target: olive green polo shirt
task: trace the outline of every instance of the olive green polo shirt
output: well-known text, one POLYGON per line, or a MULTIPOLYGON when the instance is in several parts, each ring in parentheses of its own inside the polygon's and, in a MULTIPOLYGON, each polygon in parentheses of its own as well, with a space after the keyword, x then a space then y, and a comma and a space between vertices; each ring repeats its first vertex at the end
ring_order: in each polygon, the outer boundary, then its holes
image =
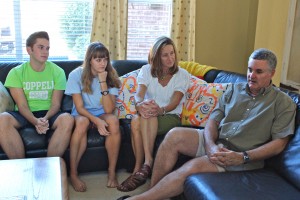
MULTIPOLYGON (((294 130, 296 110, 296 105, 288 95, 282 92, 277 88, 271 85, 268 87, 261 90, 260 94, 251 97, 247 83, 237 83, 228 88, 220 99, 217 106, 210 115, 210 119, 213 119, 220 123, 219 126, 219 141, 232 150, 240 152, 256 148, 272 140, 285 137, 294 134, 294 130)), ((242 170, 247 170, 261 168, 264 166, 264 161, 259 161, 237 166, 228 167, 225 169, 231 171, 242 170)))

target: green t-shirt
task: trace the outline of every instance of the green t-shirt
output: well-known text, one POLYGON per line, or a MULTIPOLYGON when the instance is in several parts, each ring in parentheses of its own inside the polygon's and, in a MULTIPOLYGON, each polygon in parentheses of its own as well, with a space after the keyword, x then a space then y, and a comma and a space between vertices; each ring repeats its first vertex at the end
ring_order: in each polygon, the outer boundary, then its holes
MULTIPOLYGON (((63 69, 48 60, 45 64, 45 68, 43 71, 39 72, 33 70, 29 62, 24 63, 12 69, 7 76, 5 83, 5 86, 9 88, 23 88, 24 93, 31 111, 49 110, 51 103, 52 98, 53 90, 65 90, 66 84, 66 77, 63 69)), ((18 110, 17 105, 15 110, 18 110)))

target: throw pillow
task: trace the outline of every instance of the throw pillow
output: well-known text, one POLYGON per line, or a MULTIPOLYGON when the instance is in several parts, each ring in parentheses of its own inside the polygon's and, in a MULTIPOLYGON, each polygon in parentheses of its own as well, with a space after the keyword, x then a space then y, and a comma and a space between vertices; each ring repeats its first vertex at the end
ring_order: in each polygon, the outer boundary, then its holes
POLYGON ((134 114, 136 114, 136 111, 134 103, 134 96, 136 92, 138 84, 137 83, 137 76, 140 70, 141 69, 137 69, 137 70, 131 72, 124 75, 120 77, 121 83, 121 88, 119 89, 119 93, 117 98, 116 101, 116 106, 115 113, 119 118, 120 119, 131 119, 134 114))
POLYGON ((1 81, 0 84, 0 113, 7 111, 11 111, 14 110, 14 103, 10 95, 2 83, 1 81))
POLYGON ((190 89, 195 87, 195 85, 203 84, 207 84, 208 83, 204 80, 197 77, 193 75, 191 75, 190 80, 191 84, 190 82, 190 86, 188 90, 189 92, 190 89))
POLYGON ((184 102, 182 115, 181 121, 182 119, 182 125, 194 126, 201 127, 205 127, 208 118, 212 110, 216 107, 218 100, 228 87, 230 83, 202 83, 195 81, 189 89, 188 89, 186 97, 186 101, 184 102))

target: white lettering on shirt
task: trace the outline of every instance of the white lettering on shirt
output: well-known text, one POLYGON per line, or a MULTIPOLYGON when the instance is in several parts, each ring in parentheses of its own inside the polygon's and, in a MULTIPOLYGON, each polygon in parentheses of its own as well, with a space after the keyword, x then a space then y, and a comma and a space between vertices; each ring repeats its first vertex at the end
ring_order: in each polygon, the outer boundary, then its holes
POLYGON ((32 91, 33 90, 37 91, 40 90, 53 90, 54 88, 54 81, 45 81, 41 82, 23 82, 23 88, 24 90, 28 90, 32 91))
POLYGON ((29 94, 29 99, 48 99, 48 91, 30 91, 29 94))
POLYGON ((49 94, 49 90, 53 90, 54 88, 54 81, 43 81, 41 82, 23 82, 23 89, 24 91, 28 91, 28 98, 31 99, 48 99, 49 94))

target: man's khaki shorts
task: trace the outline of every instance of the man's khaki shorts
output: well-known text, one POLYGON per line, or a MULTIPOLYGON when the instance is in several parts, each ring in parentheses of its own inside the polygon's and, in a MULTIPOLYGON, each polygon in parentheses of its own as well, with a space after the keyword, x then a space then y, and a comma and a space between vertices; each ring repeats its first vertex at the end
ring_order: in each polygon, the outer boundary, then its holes
MULTIPOLYGON (((197 129, 199 138, 199 143, 196 155, 196 157, 207 156, 206 154, 204 140, 204 129, 197 129)), ((220 166, 215 164, 215 165, 217 168, 219 172, 224 172, 226 171, 225 168, 224 168, 220 166)))

